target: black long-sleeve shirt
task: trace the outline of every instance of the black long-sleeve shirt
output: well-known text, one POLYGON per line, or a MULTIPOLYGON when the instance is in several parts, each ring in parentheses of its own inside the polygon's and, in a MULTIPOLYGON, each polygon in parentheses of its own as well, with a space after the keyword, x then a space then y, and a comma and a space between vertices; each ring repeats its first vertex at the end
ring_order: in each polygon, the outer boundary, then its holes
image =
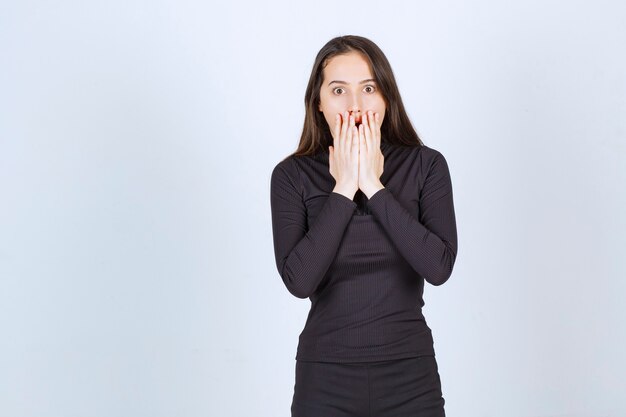
POLYGON ((289 292, 299 298, 310 298, 311 306, 304 329, 300 334, 296 360, 335 362, 362 362, 397 359, 434 354, 432 334, 422 313, 424 280, 437 286, 447 281, 452 272, 457 252, 457 236, 451 180, 446 160, 440 152, 427 146, 407 147, 381 142, 381 150, 384 156, 384 170, 380 180, 385 187, 373 194, 369 200, 359 189, 353 200, 333 191, 335 181, 329 171, 327 150, 312 156, 290 156, 277 164, 271 175, 271 206, 274 249, 278 271, 289 292))

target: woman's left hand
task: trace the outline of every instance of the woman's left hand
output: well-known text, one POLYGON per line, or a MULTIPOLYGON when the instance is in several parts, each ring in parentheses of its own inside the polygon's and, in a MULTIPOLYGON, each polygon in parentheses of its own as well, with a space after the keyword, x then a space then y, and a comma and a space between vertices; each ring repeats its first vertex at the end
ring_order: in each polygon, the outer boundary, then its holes
POLYGON ((363 114, 362 122, 358 129, 359 137, 359 168, 358 185, 368 199, 376 192, 384 187, 380 180, 384 167, 384 157, 380 148, 381 139, 380 122, 380 114, 369 111, 363 114))

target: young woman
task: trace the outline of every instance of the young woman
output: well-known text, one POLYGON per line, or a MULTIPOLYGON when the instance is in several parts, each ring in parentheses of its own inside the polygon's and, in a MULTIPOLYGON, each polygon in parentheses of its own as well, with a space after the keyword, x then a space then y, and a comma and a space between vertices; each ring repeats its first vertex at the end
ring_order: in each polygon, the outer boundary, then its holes
POLYGON ((330 40, 319 52, 314 63, 305 96, 306 111, 303 132, 297 150, 277 164, 271 175, 271 207, 274 250, 278 271, 289 292, 299 298, 310 298, 311 307, 297 348, 294 391, 291 409, 292 417, 391 416, 432 417, 446 415, 431 331, 422 313, 424 281, 436 286, 445 283, 451 275, 457 252, 457 237, 451 180, 446 160, 440 152, 423 144, 413 128, 404 108, 390 64, 378 46, 368 39, 357 36, 342 36, 330 40))

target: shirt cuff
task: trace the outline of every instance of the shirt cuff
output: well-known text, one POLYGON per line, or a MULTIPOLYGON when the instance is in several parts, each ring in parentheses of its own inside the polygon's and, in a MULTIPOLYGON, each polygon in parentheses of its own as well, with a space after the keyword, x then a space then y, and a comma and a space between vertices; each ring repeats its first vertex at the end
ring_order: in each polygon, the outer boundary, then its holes
POLYGON ((368 199, 367 204, 370 208, 370 204, 375 205, 376 205, 378 200, 384 199, 390 192, 386 187, 382 188, 377 191, 368 199))
POLYGON ((328 198, 333 198, 338 202, 342 204, 346 205, 351 208, 356 209, 357 205, 358 204, 344 195, 333 191, 332 190, 328 198))

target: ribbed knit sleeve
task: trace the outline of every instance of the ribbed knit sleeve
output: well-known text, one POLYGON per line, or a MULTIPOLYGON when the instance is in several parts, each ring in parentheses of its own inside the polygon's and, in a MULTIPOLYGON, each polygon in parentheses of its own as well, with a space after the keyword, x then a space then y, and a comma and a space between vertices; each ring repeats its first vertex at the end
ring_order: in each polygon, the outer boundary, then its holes
POLYGON ((451 180, 447 163, 442 154, 438 152, 431 164, 419 197, 420 219, 416 218, 416 213, 409 212, 393 195, 389 189, 383 188, 372 195, 367 204, 370 211, 381 225, 398 250, 416 272, 432 285, 440 285, 446 282, 451 275, 457 252, 457 233, 451 180))
POLYGON ((308 225, 307 212, 300 189, 297 169, 291 161, 287 160, 278 164, 274 169, 271 176, 270 196, 274 247, 277 269, 283 281, 290 293, 299 298, 307 298, 313 294, 324 277, 333 261, 340 245, 344 233, 357 206, 355 202, 339 193, 331 192, 312 224, 308 225))

